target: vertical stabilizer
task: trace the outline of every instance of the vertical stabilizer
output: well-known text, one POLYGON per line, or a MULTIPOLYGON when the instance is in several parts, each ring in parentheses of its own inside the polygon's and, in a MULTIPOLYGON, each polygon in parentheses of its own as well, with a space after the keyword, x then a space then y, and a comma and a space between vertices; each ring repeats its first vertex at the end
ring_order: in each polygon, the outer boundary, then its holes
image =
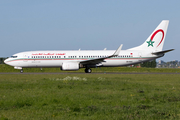
POLYGON ((137 47, 135 47, 128 50, 143 50, 158 51, 162 51, 163 47, 166 34, 169 22, 169 20, 163 20, 158 26, 147 39, 143 44, 137 47))

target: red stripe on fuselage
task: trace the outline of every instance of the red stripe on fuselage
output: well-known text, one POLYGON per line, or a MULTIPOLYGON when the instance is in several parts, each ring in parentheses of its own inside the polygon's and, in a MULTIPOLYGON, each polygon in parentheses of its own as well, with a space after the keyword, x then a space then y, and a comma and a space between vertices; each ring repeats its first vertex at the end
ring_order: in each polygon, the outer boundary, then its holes
MULTIPOLYGON (((31 61, 44 60, 92 60, 90 59, 17 59, 19 60, 15 60, 7 61, 8 62, 21 61, 31 61)), ((104 60, 128 60, 141 59, 152 59, 150 58, 109 58, 104 60)))

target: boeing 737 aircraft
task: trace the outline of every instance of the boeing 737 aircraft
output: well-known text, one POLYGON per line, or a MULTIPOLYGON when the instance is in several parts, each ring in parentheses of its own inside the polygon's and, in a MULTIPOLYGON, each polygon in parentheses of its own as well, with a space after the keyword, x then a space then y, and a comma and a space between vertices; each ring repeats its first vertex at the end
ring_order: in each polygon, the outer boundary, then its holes
POLYGON ((168 20, 163 20, 147 39, 142 45, 132 48, 125 50, 121 50, 122 46, 121 44, 117 50, 80 50, 74 51, 76 50, 70 51, 72 50, 66 51, 35 51, 23 52, 15 54, 9 58, 4 61, 7 65, 14 66, 15 69, 20 69, 21 74, 23 72, 23 68, 35 68, 54 67, 58 67, 62 70, 72 71, 74 70, 78 70, 81 68, 85 68, 85 72, 87 73, 91 73, 92 72, 91 68, 100 67, 111 67, 126 66, 153 60, 160 57, 163 57, 165 53, 173 50, 175 49, 163 50, 162 51, 163 47, 165 38, 169 22, 168 20))

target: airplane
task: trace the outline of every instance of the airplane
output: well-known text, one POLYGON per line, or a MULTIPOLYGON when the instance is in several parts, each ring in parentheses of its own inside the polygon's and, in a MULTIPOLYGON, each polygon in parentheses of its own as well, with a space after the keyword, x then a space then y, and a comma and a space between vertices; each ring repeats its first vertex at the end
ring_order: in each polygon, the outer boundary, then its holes
POLYGON ((117 50, 106 50, 106 48, 103 50, 80 50, 56 51, 35 51, 21 52, 13 55, 5 60, 5 64, 12 66, 16 69, 20 69, 20 72, 23 73, 23 68, 40 68, 57 67, 61 69, 61 70, 70 71, 78 70, 81 68, 85 68, 85 73, 90 73, 92 72, 91 68, 102 67, 114 67, 127 66, 153 60, 164 56, 164 54, 173 50, 175 49, 163 50, 162 51, 163 47, 165 38, 169 22, 169 20, 163 20, 151 34, 146 40, 144 43, 139 46, 135 47, 125 50, 121 50, 123 45, 121 44, 117 50))

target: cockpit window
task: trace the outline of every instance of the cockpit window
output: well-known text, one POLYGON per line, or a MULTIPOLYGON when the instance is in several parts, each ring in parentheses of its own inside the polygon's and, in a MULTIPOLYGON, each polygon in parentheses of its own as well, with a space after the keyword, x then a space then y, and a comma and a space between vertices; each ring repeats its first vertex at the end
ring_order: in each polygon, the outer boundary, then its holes
POLYGON ((11 56, 11 58, 17 58, 17 56, 11 56))

